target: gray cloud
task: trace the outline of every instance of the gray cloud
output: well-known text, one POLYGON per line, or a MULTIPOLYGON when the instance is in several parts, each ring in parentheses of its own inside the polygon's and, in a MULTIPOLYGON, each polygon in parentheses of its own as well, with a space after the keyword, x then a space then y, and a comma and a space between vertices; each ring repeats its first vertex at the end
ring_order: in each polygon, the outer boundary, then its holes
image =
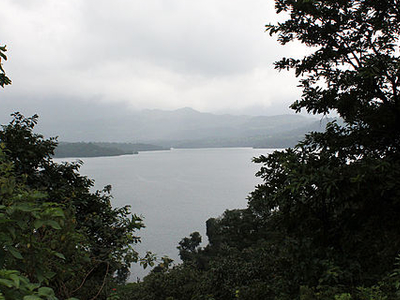
POLYGON ((46 102, 37 99, 74 99, 74 104, 79 102, 116 103, 130 109, 154 108, 171 109, 189 106, 202 111, 219 112, 239 112, 279 113, 288 112, 287 106, 300 95, 293 75, 273 71, 272 62, 283 56, 288 56, 299 51, 298 47, 281 47, 275 40, 264 33, 264 24, 276 20, 272 1, 216 0, 195 1, 177 0, 57 0, 36 0, 22 1, 4 0, 0 14, 2 25, 0 29, 0 44, 7 44, 9 60, 5 63, 5 67, 14 84, 1 91, 0 97, 14 103, 15 109, 22 110, 29 103, 35 102, 39 111, 46 102))

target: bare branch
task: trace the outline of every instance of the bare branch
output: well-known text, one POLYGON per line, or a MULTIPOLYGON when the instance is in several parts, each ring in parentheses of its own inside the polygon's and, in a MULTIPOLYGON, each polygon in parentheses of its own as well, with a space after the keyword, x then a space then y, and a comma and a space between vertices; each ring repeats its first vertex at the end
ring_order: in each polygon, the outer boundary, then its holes
POLYGON ((100 294, 104 287, 108 273, 109 269, 109 264, 107 261, 107 267, 106 272, 104 276, 103 282, 98 292, 95 296, 96 297, 91 298, 91 300, 93 300, 97 298, 100 294))

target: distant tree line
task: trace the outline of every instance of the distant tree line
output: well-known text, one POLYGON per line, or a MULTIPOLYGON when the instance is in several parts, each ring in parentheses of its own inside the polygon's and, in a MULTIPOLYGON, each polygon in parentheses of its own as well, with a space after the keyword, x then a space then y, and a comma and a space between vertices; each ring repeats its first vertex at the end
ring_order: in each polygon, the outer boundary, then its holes
POLYGON ((77 157, 89 157, 112 156, 126 155, 133 154, 137 154, 141 151, 148 151, 165 150, 167 149, 160 146, 147 144, 135 143, 116 143, 94 142, 82 142, 74 143, 60 142, 55 149, 54 154, 54 158, 77 157))

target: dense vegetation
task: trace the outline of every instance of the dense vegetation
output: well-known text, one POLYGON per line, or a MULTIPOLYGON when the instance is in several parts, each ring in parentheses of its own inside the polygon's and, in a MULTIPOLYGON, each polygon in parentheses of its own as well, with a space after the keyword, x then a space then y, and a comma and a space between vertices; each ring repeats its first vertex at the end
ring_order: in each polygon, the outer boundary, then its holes
POLYGON ((74 296, 84 299, 184 299, 209 300, 213 299, 346 300, 383 300, 400 299, 400 66, 399 50, 400 24, 400 3, 396 0, 276 0, 277 13, 287 13, 288 21, 266 27, 283 44, 297 40, 310 47, 313 52, 302 58, 284 58, 276 63, 277 70, 294 69, 303 90, 302 97, 292 105, 292 109, 325 114, 335 110, 344 121, 344 125, 329 123, 325 132, 312 132, 294 148, 255 158, 262 165, 258 174, 264 181, 250 195, 247 209, 226 211, 221 217, 207 220, 208 246, 200 247, 201 237, 196 231, 180 242, 178 248, 183 263, 175 266, 166 257, 141 283, 119 284, 126 277, 128 264, 138 259, 130 244, 138 240, 131 233, 142 226, 139 217, 128 218, 128 208, 111 209, 109 187, 102 192, 90 193, 91 181, 77 173, 79 165, 71 164, 56 165, 50 158, 56 142, 31 133, 37 117, 27 118, 16 113, 11 124, 3 127, 0 136, 3 149, 0 153, 1 190, 0 221, 8 226, 0 226, 1 255, 0 266, 0 298, 19 299, 27 295, 34 297, 25 299, 54 299, 54 294, 63 299, 74 296), (110 294, 110 287, 117 289, 110 294))
POLYGON ((72 297, 83 299, 104 299, 112 293, 112 287, 118 283, 122 283, 127 279, 130 263, 138 261, 138 256, 132 246, 140 240, 133 233, 143 226, 140 218, 130 214, 129 207, 111 208, 110 186, 106 186, 103 191, 90 192, 93 181, 79 174, 79 163, 54 163, 51 158, 57 143, 54 139, 44 139, 41 135, 33 133, 33 129, 37 122, 37 116, 26 118, 18 113, 13 113, 14 118, 9 125, 4 125, 0 131, 0 245, 0 299, 22 299, 26 300, 43 299, 66 299, 72 297))
POLYGON ((257 174, 265 181, 250 194, 247 209, 226 211, 221 218, 207 220, 208 246, 199 248, 201 237, 195 232, 180 242, 179 249, 183 263, 173 268, 161 263, 142 283, 134 283, 122 288, 120 295, 126 299, 296 299, 307 300, 338 299, 345 300, 400 299, 400 68, 399 50, 400 22, 400 3, 395 0, 320 0, 276 0, 276 10, 288 14, 288 20, 276 25, 267 25, 267 31, 283 44, 297 40, 310 47, 312 52, 303 58, 284 58, 276 63, 277 70, 294 69, 303 90, 302 97, 292 105, 292 109, 325 114, 335 110, 344 121, 344 125, 331 122, 323 133, 312 132, 293 149, 289 149, 254 159, 263 166, 257 174))

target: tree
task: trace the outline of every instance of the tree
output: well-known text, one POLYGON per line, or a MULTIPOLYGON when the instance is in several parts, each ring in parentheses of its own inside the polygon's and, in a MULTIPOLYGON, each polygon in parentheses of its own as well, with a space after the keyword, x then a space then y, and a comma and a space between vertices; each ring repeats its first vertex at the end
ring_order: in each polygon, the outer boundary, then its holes
POLYGON ((0 46, 0 86, 3 87, 6 85, 7 85, 11 84, 11 80, 7 77, 3 68, 2 65, 1 61, 2 59, 7 60, 7 56, 5 54, 6 50, 6 46, 0 46))
POLYGON ((305 108, 308 112, 325 114, 335 110, 346 123, 343 127, 331 122, 324 133, 311 133, 293 149, 275 153, 267 157, 260 157, 254 160, 264 165, 257 174, 264 179, 264 184, 258 186, 249 199, 249 208, 260 221, 278 218, 280 227, 284 234, 293 239, 310 259, 306 269, 296 281, 296 285, 342 285, 349 289, 358 284, 367 286, 375 284, 393 268, 394 260, 400 248, 400 155, 399 151, 400 141, 400 62, 399 58, 400 8, 398 1, 374 1, 364 0, 344 1, 276 0, 277 12, 289 12, 289 20, 275 25, 267 25, 267 32, 278 35, 278 39, 283 45, 296 39, 312 48, 313 52, 301 59, 293 58, 284 58, 276 63, 277 70, 294 69, 303 90, 302 97, 291 106, 297 111, 305 108))
MULTIPOLYGON (((27 119, 17 111, 9 125, 2 125, 0 132, 0 223, 9 227, 0 228, 0 299, 40 299, 57 300, 56 296, 66 299, 78 294, 81 299, 107 298, 109 285, 124 282, 128 277, 130 263, 138 261, 138 255, 131 245, 140 241, 133 233, 143 227, 140 217, 131 214, 129 206, 114 209, 111 205, 111 186, 106 186, 102 191, 90 192, 93 181, 78 173, 81 162, 58 164, 52 160, 57 143, 56 138, 45 139, 42 135, 32 132, 38 120, 37 114, 27 119), (49 286, 40 286, 44 283, 49 286)), ((5 46, 0 46, 0 86, 11 84, 11 80, 6 76, 1 64, 1 59, 7 60, 5 46)))
POLYGON ((200 232, 194 232, 190 234, 190 238, 186 237, 179 242, 179 246, 177 247, 179 251, 180 258, 184 261, 190 261, 192 256, 195 256, 199 250, 202 239, 200 234, 198 233, 200 232))
POLYGON ((316 50, 302 59, 284 58, 276 63, 277 70, 294 69, 297 76, 301 76, 300 85, 303 89, 303 96, 291 106, 298 112, 303 108, 312 113, 327 113, 331 110, 335 110, 355 132, 353 135, 356 142, 363 138, 365 146, 374 147, 376 151, 397 145, 400 128, 400 84, 399 57, 398 53, 400 29, 399 20, 400 16, 398 0, 383 1, 357 0, 348 1, 278 0, 276 6, 278 13, 285 12, 290 13, 290 19, 277 25, 267 25, 267 31, 271 34, 278 34, 278 39, 283 45, 295 39, 316 50), (363 135, 358 133, 368 133, 368 138, 363 135))
MULTIPOLYGON (((46 282, 56 293, 57 297, 64 298, 78 295, 82 299, 90 299, 94 297, 106 297, 109 285, 124 281, 129 274, 130 263, 138 261, 138 256, 132 245, 140 240, 133 232, 143 227, 140 217, 131 214, 128 206, 120 208, 111 208, 111 186, 106 186, 103 191, 90 192, 93 181, 79 174, 80 163, 70 163, 56 164, 51 157, 57 144, 56 139, 45 139, 42 135, 32 132, 39 118, 35 115, 27 119, 19 113, 15 113, 11 122, 0 129, 0 141, 4 148, 5 159, 12 164, 15 184, 22 185, 30 191, 38 191, 42 197, 32 199, 33 196, 26 198, 25 202, 33 202, 42 207, 48 206, 62 209, 63 220, 61 225, 57 225, 51 218, 47 221, 31 217, 27 218, 26 238, 39 236, 36 245, 41 249, 49 249, 58 253, 65 259, 57 263, 53 259, 42 257, 44 251, 34 252, 35 247, 21 248, 21 245, 28 245, 27 241, 19 240, 18 244, 25 260, 24 264, 12 264, 13 268, 34 282, 46 282), (49 232, 41 227, 52 226, 54 231, 49 232), (38 274, 43 266, 45 271, 38 274)), ((35 213, 32 205, 32 211, 28 209, 27 213, 35 213)))
POLYGON ((56 299, 52 289, 41 285, 46 284, 55 276, 54 270, 63 265, 64 255, 53 248, 53 241, 65 234, 64 226, 65 222, 65 215, 63 209, 55 203, 44 203, 40 201, 46 196, 41 192, 30 190, 23 184, 17 182, 14 172, 13 164, 7 159, 2 149, 0 149, 0 246, 0 299, 22 299, 29 296, 35 299, 56 299))

